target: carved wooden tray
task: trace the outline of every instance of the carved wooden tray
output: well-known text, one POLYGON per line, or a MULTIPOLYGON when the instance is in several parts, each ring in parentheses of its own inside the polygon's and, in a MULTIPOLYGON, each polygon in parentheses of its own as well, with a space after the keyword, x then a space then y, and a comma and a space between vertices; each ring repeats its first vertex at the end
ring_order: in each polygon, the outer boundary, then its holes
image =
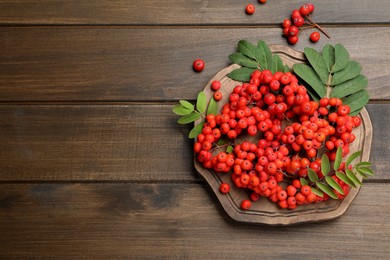
MULTIPOLYGON (((230 173, 224 174, 216 173, 211 170, 205 169, 195 159, 194 162, 196 169, 211 187, 227 214, 236 221, 254 223, 258 223, 272 225, 287 225, 308 222, 315 222, 337 218, 345 212, 356 196, 360 188, 353 188, 347 196, 341 201, 331 199, 325 202, 299 206, 296 210, 281 209, 274 203, 265 198, 261 198, 258 202, 252 203, 251 209, 246 211, 241 210, 240 205, 242 200, 249 198, 249 191, 234 186, 232 182, 230 173), (231 187, 230 191, 227 195, 219 193, 219 187, 222 182, 230 183, 231 187)), ((362 124, 352 131, 357 137, 350 147, 350 154, 359 150, 363 151, 361 156, 355 161, 369 161, 372 137, 372 124, 367 111, 364 107, 359 115, 362 119, 362 124)), ((211 81, 220 80, 222 84, 221 92, 223 93, 223 99, 218 102, 219 106, 219 113, 222 105, 227 102, 230 93, 237 84, 243 84, 227 77, 226 75, 233 70, 239 67, 239 65, 234 64, 218 72, 208 83, 204 90, 209 101, 213 94, 210 88, 211 81)), ((269 47, 273 53, 278 53, 283 62, 291 67, 296 63, 302 63, 306 62, 304 54, 296 51, 288 47, 279 45, 274 45, 269 47)), ((248 135, 242 139, 250 139, 248 135)), ((194 124, 200 124, 199 120, 194 124)))

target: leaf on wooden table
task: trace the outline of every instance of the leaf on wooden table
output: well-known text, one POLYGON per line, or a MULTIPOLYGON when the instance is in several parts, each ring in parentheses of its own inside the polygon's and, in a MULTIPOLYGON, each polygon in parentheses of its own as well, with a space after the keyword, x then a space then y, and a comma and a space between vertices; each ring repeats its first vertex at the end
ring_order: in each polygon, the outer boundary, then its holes
POLYGON ((189 136, 189 138, 192 139, 196 138, 202 131, 204 123, 205 122, 202 122, 198 124, 190 131, 189 136))
POLYGON ((359 167, 357 168, 356 169, 356 170, 370 176, 373 176, 374 174, 374 173, 370 168, 366 167, 359 167))
POLYGON ((305 49, 304 47, 304 53, 310 64, 317 74, 321 80, 323 84, 327 84, 329 76, 329 72, 326 64, 321 54, 315 50, 316 49, 306 47, 305 49))
POLYGON ((200 113, 196 112, 192 112, 191 114, 185 115, 179 118, 177 122, 180 124, 187 124, 195 121, 199 119, 201 115, 200 113))
POLYGON ((333 85, 337 85, 347 81, 356 77, 360 75, 362 69, 360 64, 355 61, 349 61, 345 68, 342 70, 338 72, 334 73, 331 84, 333 85))
POLYGON ((335 62, 335 51, 333 46, 329 44, 327 44, 323 46, 322 52, 322 56, 327 67, 328 71, 328 72, 332 72, 331 71, 333 67, 335 62))
MULTIPOLYGON (((257 48, 261 50, 262 50, 263 54, 264 52, 265 58, 265 62, 267 63, 263 64, 267 67, 264 69, 269 69, 271 68, 273 63, 272 58, 272 53, 269 47, 265 42, 260 40, 259 42, 258 40, 257 48)), ((262 62, 264 62, 263 59, 262 62)))
POLYGON ((232 61, 232 62, 240 65, 245 67, 252 68, 258 68, 259 66, 259 64, 254 60, 246 56, 241 53, 240 53, 237 52, 230 55, 229 56, 230 61, 232 61))
POLYGON ((346 169, 346 173, 347 177, 357 185, 361 186, 362 184, 362 182, 357 178, 355 174, 352 170, 346 169))
POLYGON ((368 80, 366 77, 362 75, 358 75, 358 76, 354 78, 340 84, 334 87, 331 92, 330 97, 334 97, 343 98, 360 91, 364 89, 367 85, 368 84, 368 80))
POLYGON ((172 111, 177 115, 187 115, 194 111, 195 110, 192 110, 188 109, 180 104, 175 105, 172 109, 172 111))
POLYGON ((345 47, 339 43, 335 45, 335 63, 333 67, 331 72, 334 73, 335 73, 345 68, 349 61, 349 54, 345 47))
POLYGON ((355 152, 348 157, 346 161, 346 167, 348 167, 351 163, 354 160, 359 157, 362 153, 362 151, 357 151, 355 152))
POLYGON ((206 111, 207 103, 206 96, 204 92, 202 91, 198 93, 196 106, 197 110, 201 113, 204 113, 206 111))
POLYGON ((185 100, 179 100, 179 103, 184 107, 188 109, 193 111, 194 109, 194 105, 193 105, 189 102, 185 100))
POLYGON ((251 74, 255 69, 251 68, 243 67, 236 69, 230 72, 227 76, 232 79, 237 81, 244 82, 249 82, 251 74))
POLYGON ((294 72, 312 88, 318 95, 321 98, 326 96, 326 89, 324 85, 320 79, 315 71, 309 66, 305 64, 295 64, 293 67, 294 72))

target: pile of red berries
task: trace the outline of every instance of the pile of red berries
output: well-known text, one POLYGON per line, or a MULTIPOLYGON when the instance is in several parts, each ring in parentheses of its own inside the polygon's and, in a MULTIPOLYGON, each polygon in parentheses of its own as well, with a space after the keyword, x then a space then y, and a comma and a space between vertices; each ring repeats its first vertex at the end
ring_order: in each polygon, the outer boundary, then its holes
MULTIPOLYGON (((325 31, 311 18, 311 14, 312 14, 315 8, 312 3, 302 5, 299 9, 292 10, 291 19, 289 18, 285 19, 282 24, 283 30, 283 34, 288 40, 289 44, 294 45, 299 41, 299 33, 304 29, 309 28, 316 27, 325 33, 329 37, 325 31), (304 27, 302 26, 306 24, 309 26, 304 27)), ((310 34, 310 40, 314 43, 320 40, 320 33, 316 31, 310 34)))
MULTIPOLYGON (((326 200, 329 196, 320 197, 314 194, 308 185, 302 185, 298 178, 305 178, 308 174, 309 167, 315 171, 319 178, 323 178, 320 167, 322 159, 316 158, 320 148, 326 150, 330 161, 335 159, 337 147, 341 147, 345 157, 349 152, 349 146, 355 139, 352 129, 361 124, 360 118, 349 116, 350 110, 349 106, 343 104, 340 98, 323 98, 318 102, 311 100, 305 87, 299 84, 297 78, 289 72, 277 72, 273 74, 268 70, 261 71, 255 70, 251 76, 250 82, 237 85, 229 95, 229 101, 223 105, 220 114, 215 115, 211 114, 207 115, 202 131, 197 137, 194 148, 197 159, 204 167, 219 173, 231 174, 232 181, 236 187, 251 190, 250 200, 256 201, 261 197, 266 197, 273 202, 278 203, 280 207, 293 209, 298 205, 326 200), (227 139, 233 148, 230 154, 216 145, 221 138, 227 139), (255 142, 246 141, 238 143, 236 138, 243 134, 254 136, 255 142)), ((335 176, 331 176, 345 190, 345 194, 339 196, 345 196, 348 192, 349 186, 344 184, 335 176)), ((221 193, 228 193, 230 189, 228 183, 223 183, 220 188, 221 193)), ((212 82, 211 89, 218 91, 221 86, 220 81, 212 82)), ((243 202, 242 208, 247 210, 250 206, 249 200, 243 202)))

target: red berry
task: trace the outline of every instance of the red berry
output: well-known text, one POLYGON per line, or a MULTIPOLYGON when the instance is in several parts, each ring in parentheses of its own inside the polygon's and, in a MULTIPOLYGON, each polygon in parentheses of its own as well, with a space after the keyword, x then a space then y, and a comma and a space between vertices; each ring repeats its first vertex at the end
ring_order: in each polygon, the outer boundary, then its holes
POLYGON ((251 201, 249 200, 243 200, 241 204, 241 209, 245 210, 249 210, 251 206, 251 201))
POLYGON ((318 42, 320 39, 320 33, 318 32, 312 32, 310 35, 310 41, 314 43, 318 42))
POLYGON ((282 24, 283 29, 284 28, 287 28, 291 26, 291 20, 289 19, 285 19, 282 24))
POLYGON ((255 6, 252 4, 248 4, 245 9, 246 13, 250 15, 252 15, 255 11, 255 6))
POLYGON ((288 40, 289 44, 294 45, 298 42, 299 38, 296 36, 292 36, 288 37, 288 40))
POLYGON ((200 59, 196 59, 193 63, 193 69, 197 72, 199 72, 203 70, 205 66, 205 65, 204 61, 200 59))
POLYGON ((304 5, 302 5, 299 10, 299 12, 302 16, 306 16, 310 13, 310 9, 308 5, 306 4, 304 5))
POLYGON ((211 84, 211 89, 215 91, 219 90, 221 87, 221 82, 217 80, 214 80, 211 84))
POLYGON ((300 11, 295 9, 295 10, 292 11, 291 19, 292 18, 293 19, 297 17, 301 17, 300 11))
POLYGON ((267 1, 268 0, 258 0, 259 3, 265 4, 267 1))
POLYGON ((299 31, 298 27, 293 25, 294 26, 290 26, 289 29, 289 36, 297 36, 297 35, 299 31))
POLYGON ((219 189, 221 193, 225 194, 229 192, 230 190, 230 185, 226 183, 221 183, 220 187, 219 189))
POLYGON ((307 5, 309 9, 310 13, 312 13, 313 12, 315 8, 314 4, 310 3, 307 4, 307 5))
POLYGON ((213 96, 216 101, 218 101, 222 99, 222 93, 220 91, 216 91, 213 96))
POLYGON ((293 24, 298 27, 302 26, 304 23, 304 18, 299 16, 300 17, 295 17, 293 20, 293 24))

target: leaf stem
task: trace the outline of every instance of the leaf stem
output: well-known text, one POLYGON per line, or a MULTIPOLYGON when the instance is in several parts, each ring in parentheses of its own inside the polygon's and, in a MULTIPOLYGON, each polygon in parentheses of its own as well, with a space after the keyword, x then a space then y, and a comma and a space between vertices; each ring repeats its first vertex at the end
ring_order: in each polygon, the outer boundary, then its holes
POLYGON ((311 15, 307 15, 306 18, 313 24, 330 39, 331 38, 329 34, 320 26, 309 16, 311 15))

